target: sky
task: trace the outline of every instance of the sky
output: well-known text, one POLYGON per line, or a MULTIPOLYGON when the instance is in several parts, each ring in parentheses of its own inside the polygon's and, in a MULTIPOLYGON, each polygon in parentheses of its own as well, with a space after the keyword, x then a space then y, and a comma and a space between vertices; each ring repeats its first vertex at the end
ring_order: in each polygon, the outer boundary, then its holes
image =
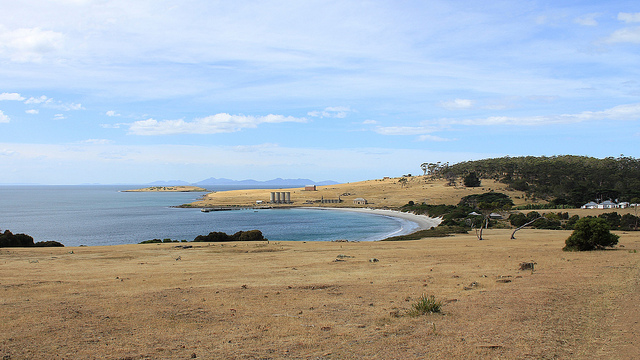
POLYGON ((395 1, 268 0, 254 1, 76 0, 0 1, 0 184, 32 183, 45 184, 123 183, 142 184, 160 180, 181 180, 194 183, 208 178, 252 179, 301 178, 347 182, 423 173, 419 165, 425 162, 457 162, 507 156, 583 155, 597 157, 640 156, 640 3, 633 1, 395 1))

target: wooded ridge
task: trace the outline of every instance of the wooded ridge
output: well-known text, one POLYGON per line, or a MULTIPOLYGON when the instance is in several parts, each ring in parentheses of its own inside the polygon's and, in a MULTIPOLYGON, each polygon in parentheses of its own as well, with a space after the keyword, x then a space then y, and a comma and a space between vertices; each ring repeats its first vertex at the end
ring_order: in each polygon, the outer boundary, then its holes
POLYGON ((612 157, 601 159, 585 156, 561 155, 548 157, 544 156, 505 157, 463 162, 451 165, 446 164, 433 169, 432 175, 445 178, 460 178, 474 172, 480 179, 492 179, 510 185, 513 189, 527 192, 529 196, 545 200, 558 205, 569 205, 578 207, 589 201, 615 199, 622 201, 630 201, 634 198, 640 197, 640 160, 622 155, 616 158, 612 157))

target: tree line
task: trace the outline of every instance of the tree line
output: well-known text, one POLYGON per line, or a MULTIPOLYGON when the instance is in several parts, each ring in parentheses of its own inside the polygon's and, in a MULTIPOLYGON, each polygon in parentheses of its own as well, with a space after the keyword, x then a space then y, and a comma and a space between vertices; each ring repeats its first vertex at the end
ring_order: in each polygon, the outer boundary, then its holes
POLYGON ((481 179, 492 179, 507 184, 513 189, 526 192, 529 196, 548 201, 554 205, 565 205, 577 207, 594 200, 608 200, 631 201, 635 198, 640 198, 640 159, 626 156, 612 157, 601 159, 583 156, 562 155, 549 157, 543 156, 505 157, 463 162, 451 165, 436 163, 427 168, 428 173, 436 177, 448 179, 450 184, 455 184, 455 179, 464 178, 472 174, 481 179))

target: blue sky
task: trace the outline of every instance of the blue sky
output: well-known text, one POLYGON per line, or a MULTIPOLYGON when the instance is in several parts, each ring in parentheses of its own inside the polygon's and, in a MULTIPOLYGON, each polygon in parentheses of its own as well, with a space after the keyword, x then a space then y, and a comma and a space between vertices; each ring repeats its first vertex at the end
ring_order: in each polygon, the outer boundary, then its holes
POLYGON ((212 1, 27 0, 0 2, 0 183, 78 184, 83 183, 140 183, 174 179, 195 182, 211 177, 266 180, 278 177, 348 182, 420 172, 421 162, 455 162, 501 156, 574 154, 601 157, 625 155, 640 158, 640 4, 633 1, 212 1))

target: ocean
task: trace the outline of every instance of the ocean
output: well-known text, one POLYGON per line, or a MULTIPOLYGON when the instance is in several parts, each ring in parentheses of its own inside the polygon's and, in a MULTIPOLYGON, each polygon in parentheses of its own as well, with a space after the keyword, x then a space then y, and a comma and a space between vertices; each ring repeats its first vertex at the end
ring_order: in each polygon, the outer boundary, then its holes
MULTIPOLYGON (((35 241, 57 241, 67 246, 92 246, 132 244, 151 239, 193 240, 197 235, 205 235, 213 231, 221 231, 231 234, 241 230, 260 230, 270 241, 329 241, 343 239, 353 241, 372 241, 410 232, 418 225, 407 220, 381 215, 351 212, 301 208, 285 209, 236 210, 204 213, 199 210, 172 207, 196 200, 206 193, 134 192, 121 192, 125 190, 140 188, 146 186, 92 186, 35 186, 0 186, 0 230, 9 230, 14 233, 24 233, 33 237, 35 241)), ((208 190, 234 190, 239 188, 219 186, 208 190)))

